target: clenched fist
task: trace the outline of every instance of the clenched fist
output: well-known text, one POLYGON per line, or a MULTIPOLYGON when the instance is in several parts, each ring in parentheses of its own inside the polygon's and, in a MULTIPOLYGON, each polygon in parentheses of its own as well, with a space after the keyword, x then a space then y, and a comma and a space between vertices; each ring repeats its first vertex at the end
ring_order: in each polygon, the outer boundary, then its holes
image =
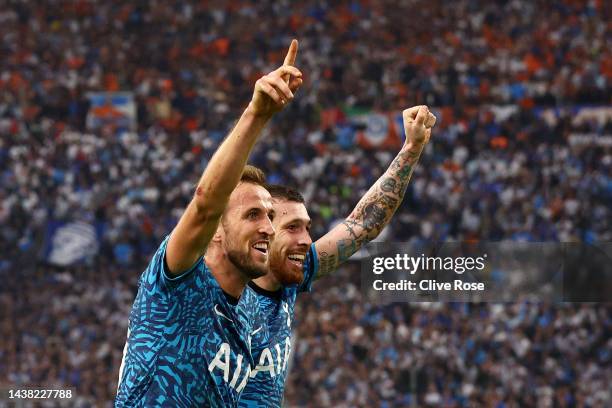
POLYGON ((422 105, 409 108, 403 111, 403 118, 405 134, 405 143, 413 143, 419 145, 426 145, 431 135, 431 128, 435 125, 436 117, 429 110, 427 106, 422 105))
POLYGON ((249 106, 253 113, 259 116, 270 117, 277 112, 284 108, 294 97, 294 93, 302 84, 302 74, 298 69, 293 66, 297 54, 298 46, 297 40, 292 40, 291 44, 282 66, 257 80, 255 87, 253 96, 249 106))

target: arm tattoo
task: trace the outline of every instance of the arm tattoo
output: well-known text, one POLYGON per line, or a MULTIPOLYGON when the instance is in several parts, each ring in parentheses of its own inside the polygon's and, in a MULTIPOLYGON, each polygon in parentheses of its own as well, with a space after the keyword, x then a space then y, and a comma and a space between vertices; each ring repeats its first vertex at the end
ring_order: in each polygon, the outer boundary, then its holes
POLYGON ((335 254, 329 254, 326 252, 321 252, 319 255, 319 268, 318 275, 327 274, 333 271, 337 266, 337 258, 335 254))
POLYGON ((387 208, 396 208, 398 205, 398 199, 393 197, 389 195, 382 195, 380 198, 380 202, 387 208))
POLYGON ((339 264, 347 260, 365 244, 379 235, 382 230, 389 222, 402 200, 415 165, 421 153, 422 146, 406 147, 395 158, 385 173, 369 190, 362 198, 353 211, 342 224, 346 230, 346 234, 334 243, 338 254, 323 252, 319 253, 319 268, 318 277, 324 276, 337 268, 339 264))
POLYGON ((344 239, 337 242, 338 254, 338 263, 342 263, 349 259, 354 253, 358 250, 359 246, 356 240, 348 239, 344 239))
POLYGON ((407 181, 409 178, 412 172, 412 166, 408 165, 406 165, 406 166, 400 169, 397 174, 401 182, 406 182, 406 186, 407 185, 407 181))
POLYGON ((389 177, 382 180, 381 185, 380 187, 382 191, 387 192, 391 192, 391 193, 395 192, 397 184, 397 181, 393 178, 389 177))
POLYGON ((346 227, 348 233, 349 233, 352 238, 356 239, 360 236, 353 230, 360 225, 355 221, 348 219, 341 223, 346 227))
POLYGON ((366 206, 364 210, 363 225, 364 229, 368 232, 372 231, 378 226, 385 221, 386 215, 385 209, 380 207, 374 201, 366 206))
POLYGON ((360 225, 365 233, 368 241, 376 237, 389 221, 402 200, 415 165, 420 155, 422 148, 421 146, 413 148, 407 148, 399 153, 386 172, 361 200, 347 220, 349 220, 360 225))

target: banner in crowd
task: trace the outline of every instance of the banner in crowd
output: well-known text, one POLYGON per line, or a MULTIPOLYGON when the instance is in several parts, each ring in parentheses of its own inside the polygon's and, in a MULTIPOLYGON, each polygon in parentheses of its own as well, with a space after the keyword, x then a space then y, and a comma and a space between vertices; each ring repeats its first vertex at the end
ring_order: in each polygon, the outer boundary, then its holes
POLYGON ((560 107, 534 108, 535 115, 544 120, 550 125, 556 125, 556 124, 560 117, 570 115, 573 125, 580 125, 589 122, 595 122, 602 126, 606 123, 612 120, 612 107, 606 106, 567 106, 565 107, 560 107))
MULTIPOLYGON (((349 149, 356 145, 365 149, 395 150, 403 144, 404 138, 402 111, 384 112, 378 112, 356 108, 331 108, 321 112, 321 125, 323 129, 332 129, 336 137, 338 143, 342 148, 349 149)), ((595 121, 603 125, 608 121, 612 120, 612 108, 597 106, 573 106, 569 107, 533 107, 533 113, 539 118, 554 126, 561 116, 569 114, 574 124, 579 124, 589 121, 595 121)), ((503 122, 513 115, 518 114, 521 108, 517 105, 490 105, 483 108, 492 114, 496 122, 503 122)), ((437 126, 441 129, 455 120, 452 107, 431 108, 437 119, 437 126)), ((597 143, 608 143, 598 139, 597 143)), ((469 106, 464 109, 469 110, 469 106)))
MULTIPOLYGON (((533 112, 535 116, 545 121, 551 126, 556 125, 560 117, 570 115, 573 125, 579 125, 587 122, 594 121, 602 125, 612 120, 612 107, 606 106, 577 106, 547 107, 534 107, 533 112)), ((520 106, 513 104, 511 105, 490 105, 485 107, 492 112, 497 122, 505 121, 511 116, 520 112, 520 106)))
POLYGON ((132 92, 92 92, 87 95, 90 103, 90 107, 86 118, 88 130, 96 130, 106 126, 111 126, 116 131, 127 131, 136 129, 136 122, 137 118, 136 114, 137 110, 132 92))
POLYGON ((72 222, 52 221, 47 224, 47 230, 45 248, 45 257, 46 261, 54 265, 61 266, 68 266, 84 260, 97 254, 99 249, 99 240, 101 236, 101 228, 97 228, 92 224, 84 222, 72 222))
POLYGON ((404 136, 401 112, 375 112, 363 109, 349 108, 342 110, 335 108, 321 112, 321 123, 323 128, 333 128, 338 139, 338 143, 344 148, 350 148, 356 144, 365 149, 394 149, 400 147, 403 142, 404 136))
POLYGON ((355 140, 357 144, 366 149, 395 148, 400 147, 403 141, 403 137, 401 114, 393 113, 373 113, 351 116, 348 118, 356 128, 355 140))
MULTIPOLYGON (((368 150, 383 150, 387 149, 396 150, 403 144, 404 140, 403 120, 401 111, 383 112, 378 112, 355 108, 348 108, 341 110, 336 108, 332 108, 321 113, 321 122, 323 128, 333 128, 338 139, 338 143, 344 148, 350 148, 355 145, 368 150)), ((441 112, 434 111, 438 117, 441 112)))

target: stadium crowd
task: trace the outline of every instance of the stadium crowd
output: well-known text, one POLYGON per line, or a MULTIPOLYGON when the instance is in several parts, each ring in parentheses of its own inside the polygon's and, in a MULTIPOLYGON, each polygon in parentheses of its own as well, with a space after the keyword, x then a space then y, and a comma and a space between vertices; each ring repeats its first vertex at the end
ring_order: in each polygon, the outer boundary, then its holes
MULTIPOLYGON (((277 66, 292 36, 300 40, 297 65, 306 76, 306 83, 292 104, 272 122, 250 160, 264 169, 270 182, 293 185, 306 195, 315 239, 347 214, 393 159, 393 150, 366 150, 337 130, 346 110, 395 111, 424 102, 432 107, 440 119, 385 240, 463 240, 464 239, 611 242, 612 158, 609 140, 612 130, 611 112, 578 118, 576 107, 611 105, 612 58, 608 6, 602 1, 346 1, 232 1, 78 1, 12 2, 0 11, 0 374, 0 386, 41 385, 75 389, 75 405, 108 406, 114 398, 129 314, 138 278, 159 242, 171 231, 208 159, 250 98, 255 79, 277 66), (46 262, 50 223, 77 220, 98 226, 99 250, 82 265, 59 267, 46 262), (137 124, 131 131, 119 132, 112 120, 92 130, 87 119, 90 91, 132 91, 135 97, 137 124), (596 135, 589 143, 575 143, 576 134, 596 135)), ((370 406, 605 407, 612 402, 612 309, 604 304, 451 304, 429 303, 375 305, 360 296, 357 265, 349 264, 298 303, 294 360, 285 396, 288 406, 370 406)))

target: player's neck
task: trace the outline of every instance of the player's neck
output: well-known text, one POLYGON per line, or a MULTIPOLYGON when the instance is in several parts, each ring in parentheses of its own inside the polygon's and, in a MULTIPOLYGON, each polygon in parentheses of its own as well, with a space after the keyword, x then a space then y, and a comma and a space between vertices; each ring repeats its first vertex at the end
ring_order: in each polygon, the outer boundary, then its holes
POLYGON ((273 292, 278 290, 282 287, 280 283, 273 274, 269 272, 265 275, 252 281, 259 287, 268 291, 273 292))
POLYGON ((212 274, 217 281, 222 290, 231 296, 239 299, 249 280, 223 253, 214 249, 209 247, 205 256, 205 261, 212 274))

